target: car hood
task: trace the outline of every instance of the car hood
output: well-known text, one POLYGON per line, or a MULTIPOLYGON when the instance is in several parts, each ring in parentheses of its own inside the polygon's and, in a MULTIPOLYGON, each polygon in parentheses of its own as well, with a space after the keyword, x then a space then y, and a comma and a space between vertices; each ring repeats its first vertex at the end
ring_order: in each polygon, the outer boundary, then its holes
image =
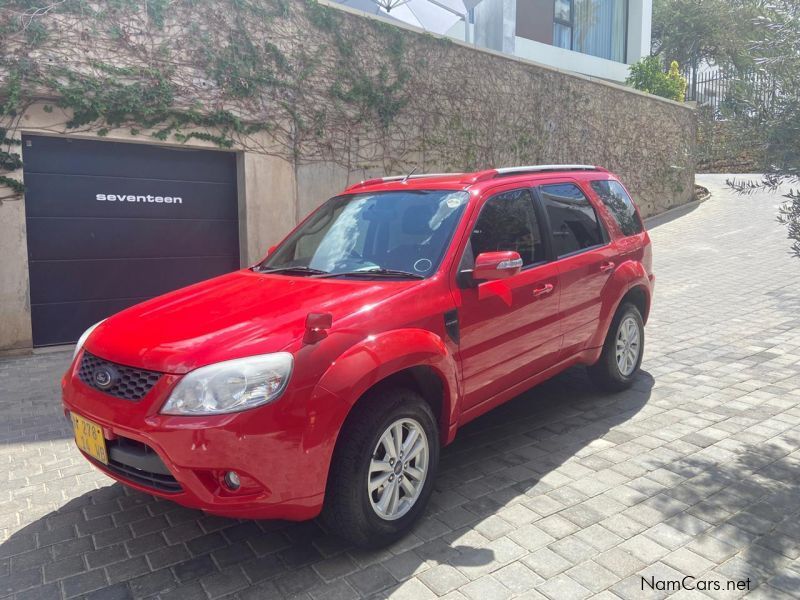
POLYGON ((330 312, 335 322, 367 305, 376 304, 414 284, 407 281, 324 279, 263 274, 242 270, 193 285, 141 303, 112 316, 96 328, 85 344, 86 350, 102 358, 121 364, 154 371, 182 374, 202 366, 222 361, 281 350, 304 335, 306 318, 309 312, 330 312))

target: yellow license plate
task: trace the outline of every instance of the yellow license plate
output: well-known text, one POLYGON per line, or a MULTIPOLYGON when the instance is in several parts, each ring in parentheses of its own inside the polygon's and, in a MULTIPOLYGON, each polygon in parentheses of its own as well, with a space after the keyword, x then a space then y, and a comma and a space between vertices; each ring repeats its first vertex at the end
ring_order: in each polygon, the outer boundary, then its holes
POLYGON ((108 464, 108 459, 105 440, 103 435, 103 431, 101 426, 94 422, 74 413, 70 413, 73 425, 75 440, 78 447, 87 454, 104 464, 108 464))

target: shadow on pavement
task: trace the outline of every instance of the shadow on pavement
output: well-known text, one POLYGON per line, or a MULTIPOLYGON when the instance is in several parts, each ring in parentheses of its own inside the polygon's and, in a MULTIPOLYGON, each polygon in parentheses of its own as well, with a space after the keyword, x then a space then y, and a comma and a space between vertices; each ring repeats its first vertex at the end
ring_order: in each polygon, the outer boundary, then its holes
POLYGON ((656 215, 645 219, 645 225, 647 230, 651 230, 668 223, 683 217, 689 214, 695 210, 700 206, 701 202, 693 201, 683 206, 677 207, 659 215, 656 215))
POLYGON ((316 522, 238 521, 204 514, 130 490, 117 484, 86 493, 14 533, 0 547, 0 598, 10 593, 37 598, 84 596, 91 598, 197 598, 230 596, 240 598, 314 597, 356 597, 385 598, 402 582, 417 576, 439 595, 522 557, 535 545, 525 526, 495 530, 496 525, 509 523, 494 516, 505 507, 514 505, 533 514, 525 505, 549 496, 577 494, 555 470, 567 460, 593 453, 593 445, 613 445, 601 440, 611 429, 633 418, 647 404, 654 380, 643 371, 632 389, 616 395, 598 395, 582 369, 573 369, 529 391, 462 428, 455 443, 443 451, 440 473, 429 509, 412 534, 387 549, 369 552, 355 549, 329 534, 316 522))
POLYGON ((725 564, 712 569, 714 579, 750 580, 750 590, 768 581, 769 587, 763 588, 764 597, 782 597, 780 593, 796 595, 800 587, 800 571, 796 570, 800 553, 800 460, 794 451, 800 444, 800 432, 785 433, 767 443, 731 443, 727 452, 708 447, 692 456, 676 461, 669 468, 680 483, 666 492, 653 495, 651 506, 662 514, 662 522, 692 539, 686 547, 704 559, 725 564))

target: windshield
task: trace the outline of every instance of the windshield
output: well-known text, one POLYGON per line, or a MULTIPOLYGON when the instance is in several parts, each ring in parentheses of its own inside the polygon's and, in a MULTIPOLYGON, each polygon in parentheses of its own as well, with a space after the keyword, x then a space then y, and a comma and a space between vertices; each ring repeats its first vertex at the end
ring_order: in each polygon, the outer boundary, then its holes
POLYGON ((410 276, 427 277, 436 271, 467 202, 468 193, 460 191, 392 191, 341 196, 330 199, 304 223, 271 255, 257 267, 261 271, 284 270, 291 275, 347 274, 383 271, 404 272, 410 276))

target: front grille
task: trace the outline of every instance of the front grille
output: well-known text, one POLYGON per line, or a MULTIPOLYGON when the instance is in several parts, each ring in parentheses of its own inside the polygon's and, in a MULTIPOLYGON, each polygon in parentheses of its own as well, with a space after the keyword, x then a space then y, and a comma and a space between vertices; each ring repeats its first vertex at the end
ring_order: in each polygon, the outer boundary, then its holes
POLYGON ((151 390, 160 377, 161 373, 132 368, 110 362, 84 351, 78 374, 81 381, 91 387, 117 398, 133 401, 139 401, 151 390), (100 369, 106 370, 111 377, 111 384, 104 389, 97 384, 96 374, 100 369))
POLYGON ((148 487, 166 493, 179 493, 182 489, 180 484, 171 476, 142 471, 116 462, 109 459, 109 463, 105 466, 109 471, 122 478, 126 479, 143 486, 148 487))
POLYGON ((155 451, 145 444, 128 438, 119 437, 107 443, 109 461, 107 465, 100 465, 119 477, 149 488, 166 493, 179 493, 182 488, 155 451))

